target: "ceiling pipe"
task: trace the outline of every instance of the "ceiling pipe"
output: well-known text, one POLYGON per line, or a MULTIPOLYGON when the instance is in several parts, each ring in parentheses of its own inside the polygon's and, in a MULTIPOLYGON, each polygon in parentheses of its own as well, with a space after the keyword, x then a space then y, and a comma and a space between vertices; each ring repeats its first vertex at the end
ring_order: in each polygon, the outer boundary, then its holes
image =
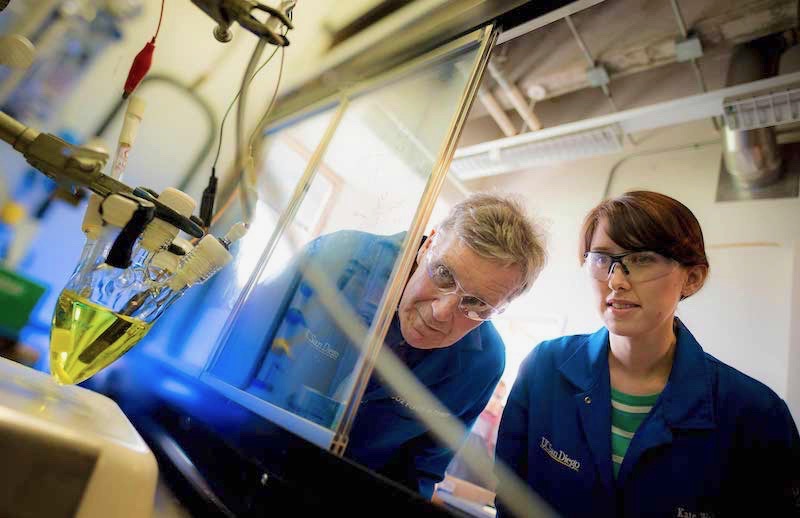
MULTIPOLYGON (((749 190, 763 187, 773 183, 780 178, 782 171, 782 160, 773 127, 762 128, 741 131, 731 130, 725 124, 722 136, 724 164, 728 172, 741 188, 749 190)), ((733 86, 761 79, 768 75, 764 57, 757 49, 749 45, 739 45, 732 54, 727 76, 727 86, 733 86)))
POLYGON ((509 137, 517 134, 512 122, 494 95, 485 87, 481 86, 478 91, 478 99, 487 110, 490 115, 506 137, 509 137))
MULTIPOLYGON (((573 22, 571 16, 567 14, 564 18, 573 36, 585 57, 590 68, 593 68, 597 66, 596 61, 592 55, 573 22)), ((615 101, 612 96, 609 88, 607 84, 602 84, 600 87, 612 108, 615 112, 619 111, 615 101)))
POLYGON ((496 81, 508 98, 512 105, 525 122, 528 127, 533 131, 541 129, 542 126, 540 121, 526 101, 520 89, 513 83, 507 80, 505 76, 491 60, 488 64, 488 70, 493 79, 496 81))

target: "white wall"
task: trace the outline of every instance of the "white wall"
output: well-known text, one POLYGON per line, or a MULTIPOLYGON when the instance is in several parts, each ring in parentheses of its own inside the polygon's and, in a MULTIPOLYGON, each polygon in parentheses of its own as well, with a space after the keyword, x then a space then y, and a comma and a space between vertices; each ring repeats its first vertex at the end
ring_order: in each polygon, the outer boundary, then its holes
MULTIPOLYGON (((247 63, 256 41, 255 37, 245 31, 237 31, 232 42, 225 44, 217 42, 211 34, 215 23, 188 0, 167 0, 151 73, 167 73, 188 83, 193 81, 224 53, 224 59, 207 81, 197 91, 210 102, 219 120, 238 90, 247 63)), ((139 93, 148 103, 138 141, 132 152, 125 181, 134 185, 143 184, 159 190, 176 183, 191 161, 205 134, 205 123, 201 112, 179 94, 168 87, 150 85, 139 93)), ((145 0, 144 13, 124 26, 124 39, 104 52, 64 105, 59 118, 63 126, 73 128, 84 136, 95 128, 120 96, 133 57, 151 37, 158 19, 161 0, 145 0)), ((290 46, 286 48, 282 85, 288 86, 298 77, 305 75, 319 63, 329 43, 329 38, 323 27, 325 16, 337 7, 335 3, 322 0, 302 0, 294 10, 295 29, 289 32, 290 46)), ((247 116, 252 127, 268 105, 277 76, 279 55, 254 80, 249 94, 247 116)), ((234 156, 235 108, 227 121, 218 173, 226 171, 234 156)), ((119 125, 108 130, 106 140, 110 147, 115 143, 119 125)), ((211 157, 200 172, 205 177, 210 171, 211 157)), ((197 195, 201 191, 203 182, 199 182, 190 194, 197 195)), ((269 55, 272 47, 268 47, 261 62, 269 55)))
MULTIPOLYGON (((221 64, 197 90, 211 104, 219 121, 239 88, 244 70, 256 41, 254 36, 241 30, 235 33, 234 40, 227 44, 218 43, 212 36, 214 22, 188 0, 167 1, 151 72, 168 74, 190 84, 217 61, 221 64)), ((204 116, 184 94, 160 83, 152 83, 137 91, 148 103, 136 145, 131 154, 124 181, 131 185, 144 185, 157 190, 176 185, 201 145, 207 131, 204 116)), ((64 104, 58 118, 61 127, 69 127, 84 137, 95 129, 119 98, 132 59, 151 36, 158 18, 161 0, 146 0, 143 14, 125 25, 123 41, 110 47, 101 55, 64 104)), ((286 48, 281 92, 311 74, 322 60, 331 41, 325 27, 326 18, 337 14, 342 7, 325 0, 301 0, 294 10, 294 29, 287 34, 292 44, 286 48)), ((253 81, 249 92, 247 117, 250 128, 263 113, 271 98, 276 80, 280 54, 253 81)), ((217 175, 225 175, 234 159, 235 147, 235 107, 226 123, 217 175)), ((406 115, 409 121, 422 117, 435 117, 436 109, 450 109, 447 104, 430 106, 431 96, 427 102, 414 103, 406 115)), ((213 159, 213 153, 206 160, 187 192, 197 199, 205 185, 213 159)), ((105 141, 112 153, 121 119, 106 132, 105 141)), ((348 0, 347 11, 356 11, 359 4, 370 6, 375 0, 348 0)), ((458 82, 439 80, 436 88, 458 82)), ((261 62, 269 55, 272 47, 268 47, 261 62)), ((349 210, 353 204, 340 204, 349 210)), ((403 228, 391 228, 392 232, 403 228)))
POLYGON ((800 418, 800 356, 800 331, 796 322, 800 317, 800 268, 798 264, 798 244, 800 240, 800 202, 799 198, 715 203, 721 155, 721 145, 715 144, 662 153, 646 154, 661 148, 700 143, 719 139, 710 124, 704 121, 637 135, 637 147, 629 145, 624 153, 573 162, 545 168, 483 179, 469 184, 472 189, 492 189, 519 193, 530 207, 550 228, 550 262, 531 292, 514 309, 515 314, 566 319, 564 334, 593 332, 602 325, 591 304, 591 297, 577 258, 579 230, 586 213, 601 200, 610 171, 617 166, 610 196, 637 188, 659 191, 679 199, 693 211, 702 225, 711 267, 709 280, 702 292, 679 305, 679 313, 706 350, 721 360, 762 381, 787 400, 796 418, 800 418))

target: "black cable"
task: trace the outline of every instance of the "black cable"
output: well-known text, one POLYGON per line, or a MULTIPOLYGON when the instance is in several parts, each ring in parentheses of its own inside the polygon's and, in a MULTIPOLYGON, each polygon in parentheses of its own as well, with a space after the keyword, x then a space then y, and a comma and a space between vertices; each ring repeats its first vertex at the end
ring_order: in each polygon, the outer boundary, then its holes
MULTIPOLYGON (((224 125, 231 110, 241 94, 241 88, 240 88, 226 110, 221 122, 219 130, 219 135, 218 146, 213 164, 212 165, 212 177, 215 173, 215 171, 220 155, 223 136, 224 125)), ((252 75, 251 80, 271 61, 278 49, 278 47, 276 47, 264 63, 257 68, 252 75)))
POLYGON ((155 216, 156 210, 155 205, 147 201, 138 201, 138 206, 130 220, 124 226, 115 240, 107 255, 105 263, 116 268, 124 269, 130 266, 133 253, 133 248, 138 238, 144 231, 146 226, 152 221, 155 216))
POLYGON ((217 178, 215 174, 214 168, 212 168, 212 173, 209 179, 209 183, 203 191, 200 206, 199 217, 206 232, 210 226, 213 215, 214 204, 216 196, 217 186, 217 178))
MULTIPOLYGON (((200 219, 202 220, 206 230, 210 227, 213 215, 218 181, 216 174, 216 168, 220 156, 225 123, 234 105, 241 95, 244 87, 248 87, 255 77, 274 57, 280 47, 276 47, 265 61, 254 70, 246 85, 241 86, 224 113, 219 130, 219 134, 218 145, 214 161, 212 166, 208 184, 204 190, 202 195, 200 209, 200 219)), ((279 77, 278 81, 280 81, 280 72, 279 77)), ((237 157, 239 152, 237 149, 237 157)))

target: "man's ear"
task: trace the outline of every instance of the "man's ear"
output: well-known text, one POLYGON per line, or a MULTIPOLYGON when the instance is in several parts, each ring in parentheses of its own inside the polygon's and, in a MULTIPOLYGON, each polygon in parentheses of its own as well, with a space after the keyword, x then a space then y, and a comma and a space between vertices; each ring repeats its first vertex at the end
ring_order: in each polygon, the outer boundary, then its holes
POLYGON ((436 232, 435 229, 432 229, 429 235, 420 248, 416 256, 416 263, 420 265, 422 258, 427 251, 430 246, 432 242, 432 239, 436 232))
POLYGON ((681 298, 682 300, 692 295, 701 289, 707 277, 708 271, 708 267, 704 265, 696 265, 688 268, 688 274, 681 292, 681 298))

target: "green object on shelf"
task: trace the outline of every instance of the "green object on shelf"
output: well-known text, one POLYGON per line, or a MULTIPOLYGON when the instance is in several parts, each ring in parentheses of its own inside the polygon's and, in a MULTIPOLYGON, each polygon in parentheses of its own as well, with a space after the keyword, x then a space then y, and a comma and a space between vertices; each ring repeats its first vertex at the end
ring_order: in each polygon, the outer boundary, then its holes
POLYGON ((46 290, 44 286, 16 273, 0 267, 0 336, 15 338, 27 323, 31 313, 46 290))

